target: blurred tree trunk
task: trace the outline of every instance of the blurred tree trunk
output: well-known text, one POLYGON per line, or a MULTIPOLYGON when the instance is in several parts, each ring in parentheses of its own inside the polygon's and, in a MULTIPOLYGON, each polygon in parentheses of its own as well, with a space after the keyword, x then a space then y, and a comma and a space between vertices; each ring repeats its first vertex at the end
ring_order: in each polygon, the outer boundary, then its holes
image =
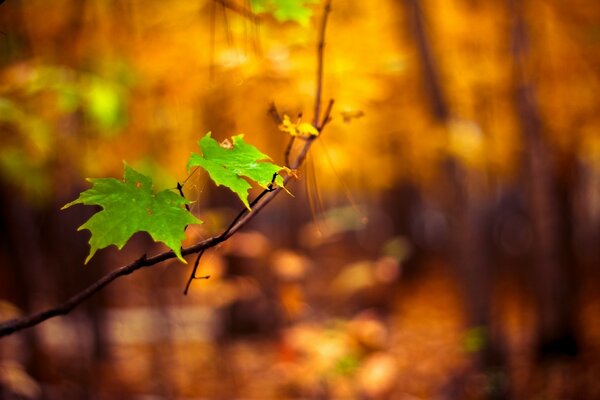
POLYGON ((11 7, 8 7, 8 4, 4 4, 2 10, 0 10, 0 29, 2 40, 0 40, 0 65, 7 64, 13 61, 24 59, 30 56, 31 52, 31 40, 27 31, 23 9, 24 2, 20 1, 12 2, 11 7))
POLYGON ((522 171, 524 184, 526 188, 534 237, 533 281, 535 285, 538 321, 537 332, 537 356, 543 359, 555 355, 575 355, 579 350, 574 327, 574 286, 575 258, 572 251, 572 237, 569 172, 570 168, 566 168, 567 173, 560 179, 557 165, 554 161, 546 138, 543 133, 542 122, 533 87, 527 71, 528 46, 524 14, 524 2, 509 0, 509 6, 513 16, 512 38, 513 64, 515 83, 515 98, 522 134, 524 149, 522 171))
MULTIPOLYGON (((50 202, 47 207, 35 207, 15 189, 0 182, 0 251, 11 267, 0 275, 0 291, 2 299, 14 303, 26 314, 37 312, 43 307, 69 297, 87 283, 91 283, 100 275, 100 271, 84 270, 80 264, 85 257, 87 246, 85 237, 73 234, 89 214, 87 210, 59 215, 60 206, 66 202, 50 202)), ((73 348, 78 347, 83 351, 78 353, 77 365, 72 368, 64 367, 63 372, 68 372, 79 385, 73 388, 78 393, 89 392, 96 375, 93 370, 96 364, 105 354, 103 335, 103 322, 101 318, 100 297, 96 296, 81 307, 73 316, 78 315, 77 320, 63 321, 67 329, 74 331, 81 340, 68 344, 73 348), (85 351, 89 339, 94 353, 90 354, 85 351), (86 322, 92 323, 91 337, 88 333, 86 322)), ((18 333, 23 337, 28 354, 22 356, 26 359, 25 367, 32 377, 42 383, 54 380, 56 371, 48 368, 47 355, 39 336, 43 326, 18 333)))
MULTIPOLYGON (((46 280, 51 281, 54 288, 53 302, 58 302, 68 298, 77 292, 93 283, 105 273, 107 264, 105 254, 98 254, 87 269, 82 265, 89 250, 88 237, 77 233, 78 227, 93 215, 93 211, 85 207, 75 208, 65 212, 60 209, 69 200, 77 197, 79 192, 85 190, 82 188, 65 197, 58 196, 52 199, 41 211, 42 215, 40 227, 43 239, 40 245, 43 254, 46 280)), ((85 302, 68 317, 72 322, 69 328, 74 330, 80 340, 70 345, 81 349, 73 374, 80 385, 82 395, 90 397, 99 381, 99 374, 102 363, 108 360, 108 352, 105 328, 105 311, 106 294, 102 291, 85 302)), ((69 172, 64 172, 62 176, 68 176, 69 172)), ((60 166, 65 169, 69 166, 60 166)))
MULTIPOLYGON (((500 399, 508 397, 504 375, 495 373, 504 365, 504 355, 501 349, 499 338, 491 334, 491 310, 492 274, 491 264, 489 259, 487 225, 489 203, 486 199, 486 192, 484 182, 484 174, 465 165, 458 158, 449 156, 444 166, 449 196, 449 212, 451 219, 450 236, 459 278, 462 284, 468 321, 468 336, 477 336, 476 340, 479 345, 474 350, 473 369, 487 374, 489 387, 485 394, 487 398, 500 399), (499 376, 503 377, 501 381, 495 380, 499 376)), ((430 110, 436 120, 447 128, 451 122, 450 108, 445 97, 438 70, 425 29, 425 19, 420 0, 405 0, 405 9, 412 36, 420 58, 424 88, 429 101, 430 110)), ((463 377, 458 377, 456 381, 449 385, 446 396, 452 398, 463 398, 466 382, 461 382, 463 377)))
POLYGON ((144 287, 145 295, 152 303, 151 309, 162 316, 152 320, 151 329, 155 332, 161 332, 156 335, 158 343, 151 347, 149 358, 153 378, 150 387, 152 395, 158 396, 162 398, 174 398, 177 394, 177 390, 173 372, 175 363, 174 360, 175 348, 173 340, 172 323, 170 311, 170 306, 168 298, 165 294, 165 285, 164 278, 160 274, 156 274, 149 277, 149 284, 144 287))
MULTIPOLYGON (((0 251, 4 251, 12 269, 3 273, 3 277, 8 279, 2 283, 3 300, 7 300, 13 303, 26 314, 37 310, 51 292, 51 286, 44 278, 43 258, 39 246, 39 234, 33 208, 27 202, 20 198, 15 190, 0 182, 0 236, 2 240, 0 251)), ((45 375, 42 349, 35 329, 31 329, 22 333, 29 354, 23 356, 26 360, 24 366, 35 379, 40 379, 45 375)))

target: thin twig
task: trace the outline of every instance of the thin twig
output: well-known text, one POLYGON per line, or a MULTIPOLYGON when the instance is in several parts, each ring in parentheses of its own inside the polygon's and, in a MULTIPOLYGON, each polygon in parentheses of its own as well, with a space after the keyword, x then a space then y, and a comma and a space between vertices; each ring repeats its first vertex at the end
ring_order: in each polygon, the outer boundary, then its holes
POLYGON ((215 77, 216 62, 215 61, 216 35, 216 14, 217 2, 212 2, 209 7, 210 17, 210 23, 209 27, 210 31, 209 52, 210 56, 209 73, 209 78, 210 82, 213 82, 215 77))
POLYGON ((334 103, 334 99, 330 99, 322 120, 318 126, 316 126, 317 130, 320 132, 323 130, 327 123, 331 122, 331 114, 334 103))
POLYGON ((285 150, 284 157, 285 166, 289 168, 290 166, 290 157, 291 151, 295 142, 295 136, 290 136, 290 138, 287 145, 285 150))
MULTIPOLYGON (((284 154, 284 158, 285 166, 288 167, 290 166, 290 157, 291 151, 295 142, 295 136, 291 136, 286 147, 284 154)), ((268 110, 271 115, 278 126, 282 124, 283 120, 274 102, 272 102, 268 110)))
POLYGON ((331 0, 328 0, 325 5, 320 27, 318 44, 317 49, 317 83, 315 95, 315 100, 313 120, 313 126, 318 127, 320 119, 322 90, 323 82, 324 57, 325 39, 325 34, 327 25, 328 17, 331 11, 331 0))
POLYGON ((202 249, 198 254, 194 263, 193 269, 187 282, 184 291, 184 295, 187 295, 188 291, 193 280, 198 279, 209 279, 210 275, 199 277, 195 276, 199 265, 200 260, 204 253, 206 249, 202 249))
MULTIPOLYGON (((176 258, 175 252, 170 250, 148 258, 145 254, 137 260, 113 271, 104 276, 60 305, 51 308, 31 315, 6 321, 0 323, 0 337, 6 336, 21 330, 35 326, 51 318, 68 314, 80 304, 120 277, 128 275, 141 268, 150 267, 168 260, 176 258)), ((226 230, 219 235, 209 238, 189 247, 181 249, 181 256, 200 253, 225 241, 243 227, 256 215, 276 196, 282 191, 282 186, 275 187, 271 185, 252 201, 251 211, 245 211, 237 216, 226 230)), ((324 36, 327 17, 330 11, 331 0, 326 3, 321 26, 318 49, 319 64, 315 102, 316 116, 320 112, 320 108, 322 84, 324 36)), ((297 169, 304 161, 312 144, 316 137, 311 137, 305 141, 304 145, 294 160, 290 164, 290 169, 297 169)), ((318 127, 319 119, 315 117, 315 126, 321 131, 329 119, 333 103, 333 99, 325 112, 323 120, 318 127)), ((290 174, 283 179, 284 186, 291 178, 290 174)), ((193 280, 196 273, 191 275, 193 280)), ((200 255, 197 259, 199 264, 200 255)))
POLYGON ((272 102, 269 107, 268 113, 272 116, 276 123, 277 125, 282 124, 283 120, 274 102, 272 102))
POLYGON ((228 8, 224 1, 216 1, 224 6, 222 7, 223 17, 223 22, 224 24, 227 43, 230 48, 233 44, 233 37, 232 32, 229 28, 227 9, 228 8))

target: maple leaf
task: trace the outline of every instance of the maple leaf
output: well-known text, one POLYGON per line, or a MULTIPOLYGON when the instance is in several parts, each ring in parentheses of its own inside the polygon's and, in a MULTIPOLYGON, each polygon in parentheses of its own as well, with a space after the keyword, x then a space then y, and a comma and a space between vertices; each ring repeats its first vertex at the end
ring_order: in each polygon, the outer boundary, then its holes
POLYGON ((224 185, 237 194, 246 207, 250 209, 248 198, 248 191, 252 186, 244 177, 248 178, 257 183, 262 187, 266 189, 276 176, 274 182, 283 188, 283 177, 277 174, 282 171, 287 171, 287 168, 268 162, 271 158, 243 140, 243 135, 232 136, 232 141, 227 140, 220 144, 212 138, 209 131, 198 143, 202 154, 192 153, 187 164, 188 170, 193 167, 198 166, 206 170, 217 186, 224 185))
POLYGON ((185 237, 184 228, 190 224, 198 224, 202 222, 185 209, 184 205, 190 202, 170 190, 164 190, 154 194, 152 190, 152 179, 124 164, 124 181, 111 178, 102 178, 88 179, 92 184, 92 188, 82 192, 78 198, 62 207, 63 210, 76 204, 93 205, 100 205, 103 209, 95 214, 77 230, 88 229, 92 235, 89 241, 90 247, 90 253, 85 261, 86 265, 96 251, 114 244, 121 249, 135 232, 145 231, 155 240, 163 243, 173 250, 179 259, 185 263, 181 253, 181 242, 185 237))

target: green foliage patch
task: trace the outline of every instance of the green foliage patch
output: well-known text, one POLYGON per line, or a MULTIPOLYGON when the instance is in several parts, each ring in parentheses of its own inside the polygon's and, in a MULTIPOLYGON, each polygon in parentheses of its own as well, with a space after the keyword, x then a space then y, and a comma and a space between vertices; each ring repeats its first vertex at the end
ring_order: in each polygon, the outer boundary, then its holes
POLYGON ((318 0, 251 0, 253 10, 257 13, 263 13, 268 12, 272 13, 276 20, 280 22, 292 21, 297 23, 304 27, 308 26, 313 12, 309 5, 312 4, 318 3, 318 0))

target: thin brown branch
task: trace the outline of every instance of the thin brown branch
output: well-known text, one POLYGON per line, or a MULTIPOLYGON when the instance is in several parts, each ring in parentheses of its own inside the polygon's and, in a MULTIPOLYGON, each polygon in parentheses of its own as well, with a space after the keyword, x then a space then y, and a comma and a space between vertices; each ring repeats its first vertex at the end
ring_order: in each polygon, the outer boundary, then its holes
POLYGON ((273 118, 277 125, 282 124, 283 120, 274 102, 272 102, 269 107, 268 111, 269 113, 273 118))
MULTIPOLYGON (((146 255, 131 263, 115 270, 104 276, 60 305, 31 315, 10 320, 0 323, 0 337, 6 336, 21 330, 35 326, 51 318, 68 314, 80 304, 101 290, 120 277, 128 275, 141 268, 150 267, 168 260, 176 258, 175 253, 171 250, 148 258, 146 255)), ((181 249, 181 256, 201 253, 197 260, 199 262, 202 253, 208 249, 214 247, 228 239, 247 224, 256 215, 274 198, 282 191, 283 187, 275 187, 271 185, 251 202, 251 211, 243 210, 232 222, 227 229, 220 234, 195 244, 189 247, 181 249)), ((327 18, 331 8, 331 0, 326 3, 322 20, 319 40, 317 49, 318 57, 318 69, 317 86, 315 98, 315 115, 314 124, 320 132, 329 120, 334 100, 330 101, 322 121, 319 125, 319 116, 321 105, 321 96, 322 86, 324 37, 327 18)), ((312 144, 317 137, 311 137, 305 140, 304 145, 289 167, 296 170, 304 161, 312 144)), ((190 280, 198 279, 195 275, 197 268, 196 263, 190 280)), ((288 183, 292 176, 288 175, 284 179, 284 185, 288 183)))
POLYGON ((319 132, 321 132, 324 128, 331 120, 331 114, 333 107, 334 103, 334 99, 330 99, 327 107, 323 116, 323 118, 319 125, 317 126, 316 127, 319 132))
POLYGON ((320 27, 318 44, 317 47, 317 82, 316 86, 314 110, 313 121, 313 126, 317 127, 320 121, 320 117, 322 102, 323 73, 324 67, 324 59, 325 37, 326 29, 329 15, 331 11, 331 6, 332 0, 327 0, 325 5, 320 27))
POLYGON ((218 3, 214 2, 209 5, 210 21, 209 29, 210 31, 209 52, 210 56, 209 73, 209 78, 212 83, 215 77, 215 71, 216 67, 215 60, 216 36, 216 14, 217 4, 218 3))
POLYGON ((416 43, 421 66, 425 78, 423 81, 432 109, 434 116, 441 122, 447 122, 450 117, 450 111, 440 81, 438 66, 436 65, 429 40, 426 34, 425 22, 423 16, 423 12, 420 0, 405 0, 409 19, 413 26, 411 26, 416 43))
MULTIPOLYGON (((295 142, 295 137, 291 135, 289 140, 284 153, 284 161, 286 167, 290 167, 290 159, 291 151, 295 142)), ((283 119, 276 106, 274 102, 272 102, 269 108, 268 112, 273 118, 275 122, 278 126, 283 123, 283 119)))
POLYGON ((295 136, 290 136, 290 138, 287 145, 286 146, 285 152, 284 154, 285 166, 289 168, 290 166, 290 157, 291 151, 295 142, 295 136))

